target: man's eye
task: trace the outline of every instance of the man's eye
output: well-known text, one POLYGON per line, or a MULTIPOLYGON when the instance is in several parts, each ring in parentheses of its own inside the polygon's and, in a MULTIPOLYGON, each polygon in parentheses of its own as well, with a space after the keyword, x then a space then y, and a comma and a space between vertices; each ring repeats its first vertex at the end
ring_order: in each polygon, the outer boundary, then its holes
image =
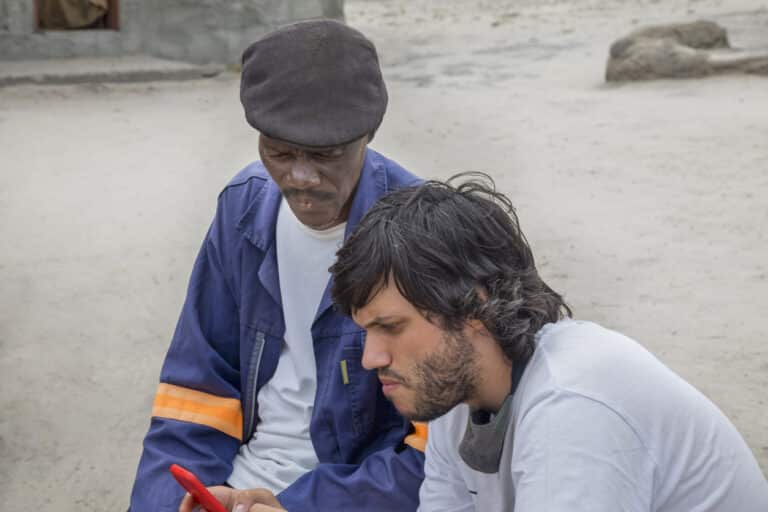
POLYGON ((280 160, 285 160, 291 158, 292 155, 290 153, 280 152, 276 152, 274 153, 270 153, 269 156, 270 158, 280 160))
POLYGON ((337 158, 341 155, 336 152, 324 152, 320 153, 312 153, 312 158, 318 160, 322 161, 325 160, 332 160, 337 158))
POLYGON ((383 324, 379 327, 386 333, 391 334, 397 333, 400 329, 400 324, 383 324))

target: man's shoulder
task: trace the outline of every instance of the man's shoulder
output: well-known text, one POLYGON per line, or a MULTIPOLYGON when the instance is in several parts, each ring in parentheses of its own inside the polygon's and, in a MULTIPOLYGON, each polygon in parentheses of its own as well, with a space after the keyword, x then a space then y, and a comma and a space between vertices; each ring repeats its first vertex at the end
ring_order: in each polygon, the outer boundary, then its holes
POLYGON ((219 194, 216 218, 214 222, 217 232, 233 234, 238 232, 253 240, 258 239, 256 233, 269 232, 269 227, 276 217, 276 210, 275 205, 279 204, 279 190, 274 184, 261 162, 256 161, 248 165, 241 170, 230 180, 219 194))
POLYGON ((424 181, 423 180, 405 168, 400 164, 394 160, 389 158, 373 149, 369 148, 369 154, 374 166, 384 171, 387 180, 386 187, 387 190, 392 190, 404 187, 416 185, 424 181))
POLYGON ((428 425, 429 433, 429 437, 434 443, 438 445, 438 450, 444 453, 451 453, 458 457, 458 446, 465 432, 469 415, 469 406, 463 403, 456 406, 445 414, 434 420, 430 421, 428 425))
POLYGON ((234 215, 238 218, 254 207, 270 190, 267 184, 272 180, 261 162, 256 161, 241 169, 225 186, 218 195, 219 206, 230 216, 234 215))
POLYGON ((228 195, 239 195, 253 193, 258 193, 270 178, 263 164, 259 160, 249 164, 239 171, 225 186, 219 196, 228 195))
POLYGON ((578 320, 565 319, 553 324, 547 324, 537 333, 534 360, 545 364, 547 370, 560 387, 569 389, 574 386, 580 387, 591 382, 598 390, 604 390, 604 379, 612 379, 620 375, 641 377, 641 375, 660 370, 664 367, 651 353, 635 340, 621 333, 593 322, 578 320))

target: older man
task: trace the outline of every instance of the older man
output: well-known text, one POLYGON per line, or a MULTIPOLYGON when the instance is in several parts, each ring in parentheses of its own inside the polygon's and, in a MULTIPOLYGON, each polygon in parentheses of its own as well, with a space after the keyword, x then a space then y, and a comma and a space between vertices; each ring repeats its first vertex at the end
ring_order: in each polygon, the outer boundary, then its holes
POLYGON ((632 339, 593 323, 573 320, 563 299, 539 277, 530 250, 508 199, 483 180, 472 180, 457 186, 435 182, 393 192, 373 207, 345 243, 334 266, 334 299, 367 333, 362 366, 378 372, 385 394, 404 415, 421 421, 432 420, 426 454, 425 479, 420 491, 420 511, 612 512, 616 511, 671 512, 768 512, 768 485, 744 440, 716 406, 632 339))
MULTIPOLYGON (((414 510, 423 473, 423 454, 403 443, 412 428, 384 397, 375 374, 360 367, 364 332, 349 319, 334 312, 327 288, 335 252, 372 203, 389 191, 418 180, 392 161, 367 148, 385 113, 387 95, 374 46, 360 33, 336 21, 318 20, 288 25, 255 42, 243 55, 241 98, 247 120, 259 132, 258 149, 261 159, 242 170, 220 194, 217 211, 194 266, 183 311, 165 361, 131 499, 132 511, 177 511, 184 492, 173 480, 167 468, 174 462, 195 473, 206 486, 220 485, 214 492, 230 509, 247 510, 254 502, 289 510, 414 510), (244 488, 258 488, 253 492, 239 492, 244 488)), ((193 508, 189 497, 182 508, 193 508)))

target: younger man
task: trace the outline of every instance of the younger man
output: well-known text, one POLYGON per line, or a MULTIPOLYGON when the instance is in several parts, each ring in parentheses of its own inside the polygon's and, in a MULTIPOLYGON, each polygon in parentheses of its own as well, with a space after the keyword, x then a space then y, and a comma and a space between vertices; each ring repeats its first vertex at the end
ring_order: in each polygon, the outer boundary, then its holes
POLYGON ((433 182, 393 192, 374 205, 342 247, 332 271, 334 280, 333 299, 342 313, 350 314, 367 333, 362 359, 364 368, 377 370, 385 394, 402 414, 414 420, 430 422, 424 482, 420 490, 420 511, 612 512, 617 511, 768 512, 768 484, 744 441, 722 411, 633 340, 591 322, 571 320, 568 305, 538 275, 532 255, 509 200, 493 188, 491 180, 476 180, 457 185, 433 182))

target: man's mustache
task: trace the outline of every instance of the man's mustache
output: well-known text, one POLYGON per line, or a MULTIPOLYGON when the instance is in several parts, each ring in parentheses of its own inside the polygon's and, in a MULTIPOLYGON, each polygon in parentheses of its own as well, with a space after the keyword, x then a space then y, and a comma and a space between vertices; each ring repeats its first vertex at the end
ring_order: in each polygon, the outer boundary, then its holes
POLYGON ((388 368, 383 368, 379 369, 377 373, 379 378, 385 378, 390 380, 394 380, 404 385, 409 385, 405 378, 395 371, 388 368))
POLYGON ((284 197, 287 199, 297 198, 308 199, 316 201, 330 201, 335 198, 335 194, 327 192, 308 190, 294 189, 290 188, 282 191, 284 197))

